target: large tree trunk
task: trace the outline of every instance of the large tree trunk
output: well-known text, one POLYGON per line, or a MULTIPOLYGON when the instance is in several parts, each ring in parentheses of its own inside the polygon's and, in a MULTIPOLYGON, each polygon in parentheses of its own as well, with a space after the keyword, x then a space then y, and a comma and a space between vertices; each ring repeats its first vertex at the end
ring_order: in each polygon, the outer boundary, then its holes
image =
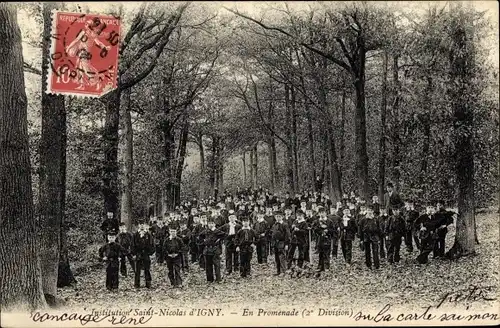
POLYGON ((64 287, 69 286, 77 282, 73 275, 69 262, 67 239, 67 232, 68 228, 66 222, 64 222, 61 228, 60 247, 59 263, 58 270, 57 287, 60 288, 64 287))
MULTIPOLYGON (((65 177, 66 167, 66 115, 64 97, 47 94, 47 76, 50 62, 47 56, 42 56, 42 63, 42 118, 41 135, 39 149, 40 160, 39 173, 40 240, 40 252, 42 276, 42 287, 47 303, 54 306, 57 289, 61 228, 64 216, 65 177)), ((48 53, 49 49, 51 22, 51 10, 55 8, 54 3, 44 3, 43 8, 44 30, 43 53, 48 53)))
POLYGON ((363 37, 359 36, 357 39, 358 52, 356 60, 356 68, 354 74, 354 82, 356 98, 356 104, 354 120, 355 122, 355 143, 356 165, 356 175, 357 189, 362 197, 366 200, 369 196, 368 159, 366 143, 366 121, 365 98, 365 69, 366 51, 363 37))
POLYGON ((270 189, 274 194, 276 187, 276 181, 277 177, 276 166, 276 151, 275 140, 273 135, 269 135, 268 148, 269 165, 270 185, 270 189))
POLYGON ((124 98, 125 102, 125 106, 122 106, 123 132, 125 145, 123 153, 123 173, 121 201, 121 220, 126 226, 128 231, 132 231, 133 218, 132 215, 132 201, 133 179, 133 129, 130 108, 130 94, 131 90, 130 89, 125 92, 124 98))
POLYGON ((473 114, 476 92, 474 84, 474 50, 472 36, 465 27, 473 24, 464 22, 465 13, 461 7, 458 16, 451 21, 451 36, 453 45, 449 53, 450 67, 450 73, 449 92, 454 115, 454 135, 456 167, 456 174, 458 185, 458 210, 459 214, 456 225, 455 243, 448 253, 449 257, 453 258, 475 253, 475 236, 474 232, 475 212, 474 179, 473 114))
POLYGON ((184 169, 184 165, 186 153, 188 137, 189 129, 189 121, 186 116, 182 127, 181 134, 179 142, 179 148, 175 180, 174 192, 175 196, 174 201, 174 206, 180 205, 181 199, 180 194, 181 190, 181 186, 182 174, 184 169))
POLYGON ((120 102, 121 94, 120 89, 110 92, 106 97, 106 110, 105 125, 103 131, 103 148, 104 154, 103 179, 103 187, 102 191, 104 199, 104 212, 111 212, 117 217, 119 216, 118 207, 118 197, 119 193, 118 186, 118 165, 119 127, 120 102))
POLYGON ((381 127, 379 143, 379 150, 378 185, 378 191, 379 199, 383 202, 385 186, 385 173, 386 151, 386 121, 387 99, 387 62, 388 64, 387 52, 383 51, 383 56, 382 79, 381 97, 382 95, 380 112, 381 122, 381 127))
POLYGON ((0 45, 0 217, 1 221, 0 238, 0 304, 2 311, 35 309, 45 305, 42 287, 39 246, 37 239, 37 223, 34 216, 27 123, 27 102, 24 79, 21 32, 17 23, 17 13, 14 5, 0 2, 0 33, 2 41, 0 45))

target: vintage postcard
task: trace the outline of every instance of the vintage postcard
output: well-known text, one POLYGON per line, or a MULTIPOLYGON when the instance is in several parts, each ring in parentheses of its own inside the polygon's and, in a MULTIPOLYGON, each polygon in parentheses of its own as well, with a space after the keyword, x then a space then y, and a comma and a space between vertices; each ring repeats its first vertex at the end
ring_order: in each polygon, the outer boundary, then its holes
POLYGON ((112 2, 0 2, 0 326, 4 327, 367 326, 443 326, 496 325, 500 324, 499 289, 499 6, 497 1, 420 1, 112 2))

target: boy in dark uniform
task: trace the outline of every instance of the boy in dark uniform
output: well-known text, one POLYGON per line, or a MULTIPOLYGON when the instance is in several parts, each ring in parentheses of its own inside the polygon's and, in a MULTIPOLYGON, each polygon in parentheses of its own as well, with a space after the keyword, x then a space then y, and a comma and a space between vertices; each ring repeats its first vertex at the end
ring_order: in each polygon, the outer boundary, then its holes
POLYGON ((271 233, 271 238, 274 252, 275 256, 275 260, 277 271, 275 275, 279 275, 286 272, 286 260, 285 253, 288 249, 290 241, 290 232, 288 227, 283 221, 283 213, 279 212, 275 212, 276 223, 272 226, 271 233))
POLYGON ((267 251, 268 243, 269 227, 268 223, 264 219, 264 214, 260 211, 257 215, 257 221, 254 225, 254 229, 257 235, 256 249, 257 253, 257 260, 259 264, 267 263, 268 252, 267 251))
POLYGON ((428 262, 428 256, 435 248, 436 237, 435 239, 436 230, 439 226, 439 217, 436 217, 434 208, 431 204, 426 207, 426 213, 422 215, 416 220, 415 224, 415 228, 419 230, 420 249, 420 253, 416 259, 420 264, 424 264, 428 262))
POLYGON ((233 213, 229 215, 229 222, 221 227, 219 229, 225 233, 225 238, 224 242, 225 246, 225 274, 228 275, 233 272, 233 265, 236 273, 239 269, 239 255, 236 249, 237 247, 235 241, 236 236, 241 227, 242 226, 236 223, 236 214, 233 213))
POLYGON ((373 256, 373 262, 376 269, 380 268, 379 255, 379 243, 382 232, 379 221, 378 219, 374 217, 374 213, 373 208, 368 207, 366 211, 364 219, 360 222, 359 231, 360 239, 364 244, 363 248, 365 253, 365 262, 368 268, 372 269, 372 254, 373 256))
MULTIPOLYGON (((267 223, 268 227, 272 228, 276 220, 273 214, 272 206, 266 206, 266 212, 264 218, 267 223)), ((271 255, 273 251, 272 241, 271 238, 271 234, 268 234, 268 243, 267 241, 268 248, 267 253, 268 251, 268 255, 271 255)))
POLYGON ((155 246, 156 263, 159 264, 163 264, 165 259, 163 249, 163 244, 168 234, 167 229, 162 218, 160 217, 159 217, 156 222, 156 226, 152 233, 153 235, 155 246))
POLYGON ((133 236, 127 229, 126 225, 122 222, 120 225, 120 232, 116 238, 116 242, 123 247, 125 251, 120 258, 120 271, 122 276, 127 276, 127 272, 126 259, 127 258, 130 264, 133 271, 135 270, 135 264, 132 257, 131 252, 132 240, 133 236))
POLYGON ((220 271, 221 267, 221 261, 220 256, 222 252, 222 248, 221 243, 225 236, 224 232, 216 228, 216 224, 213 220, 209 220, 208 224, 208 228, 205 230, 203 243, 204 247, 203 252, 205 258, 206 270, 206 276, 208 282, 214 282, 214 272, 215 274, 215 281, 220 283, 221 279, 221 275, 220 271))
POLYGON ((332 257, 336 259, 337 258, 340 233, 340 222, 342 214, 341 207, 336 208, 331 207, 331 209, 333 208, 333 212, 335 213, 328 215, 328 220, 330 221, 331 225, 332 250, 332 257))
POLYGON ((290 252, 288 258, 288 267, 290 269, 296 247, 298 250, 298 267, 303 269, 304 260, 306 260, 306 253, 308 252, 309 238, 309 225, 305 218, 304 213, 299 209, 296 214, 297 219, 292 226, 291 231, 291 247, 290 252))
POLYGON ((189 244, 191 257, 191 262, 194 263, 198 262, 199 255, 198 254, 198 247, 196 237, 196 230, 200 228, 198 227, 201 225, 199 216, 195 215, 193 218, 193 223, 191 229, 187 228, 190 230, 190 240, 189 244))
POLYGON ((405 232, 405 223, 403 218, 400 212, 399 208, 395 207, 391 210, 393 211, 393 215, 389 216, 389 220, 386 224, 386 237, 389 243, 389 247, 387 256, 389 263, 400 262, 400 249, 403 236, 405 232))
MULTIPOLYGON (((163 251, 166 257, 166 261, 168 270, 168 276, 171 284, 174 288, 178 287, 182 287, 181 267, 182 263, 182 253, 185 246, 181 238, 177 236, 177 230, 175 226, 171 225, 169 229, 169 235, 164 241, 163 246, 163 251)), ((185 225, 187 226, 187 222, 185 225)))
POLYGON ((149 231, 149 225, 142 223, 138 226, 138 231, 134 234, 133 238, 132 247, 132 252, 136 264, 134 284, 136 288, 140 288, 140 281, 141 271, 144 270, 144 275, 147 289, 151 287, 151 273, 150 269, 151 265, 151 261, 150 256, 154 254, 155 250, 154 240, 149 231))
POLYGON ((348 264, 351 264, 352 258, 352 244, 355 238, 357 231, 357 227, 355 221, 351 216, 351 209, 347 208, 343 210, 343 216, 340 223, 340 240, 343 256, 345 260, 348 264))
POLYGON ((205 244, 204 246, 205 233, 208 228, 207 219, 207 215, 206 213, 202 213, 200 219, 200 224, 194 232, 193 230, 193 236, 196 240, 198 248, 199 259, 198 262, 200 266, 200 268, 205 269, 206 265, 205 261, 204 250, 205 244))
POLYGON ((189 259, 188 255, 190 248, 191 237, 191 233, 188 227, 186 220, 181 220, 180 224, 179 237, 182 241, 183 243, 183 247, 181 251, 181 257, 182 271, 185 273, 189 272, 189 259))
POLYGON ((115 242, 117 235, 116 230, 111 229, 107 235, 108 243, 103 246, 99 249, 99 255, 100 259, 107 262, 106 275, 106 288, 111 291, 118 289, 119 283, 119 261, 120 257, 126 255, 126 250, 119 244, 115 242))
POLYGON ((382 230, 380 242, 380 258, 385 259, 386 257, 386 252, 388 249, 389 244, 388 246, 386 231, 387 222, 389 221, 389 217, 385 208, 381 207, 380 210, 380 214, 378 215, 378 219, 382 230))
POLYGON ((332 240, 333 230, 333 225, 331 221, 327 218, 325 209, 320 207, 319 212, 319 216, 318 220, 314 224, 313 230, 317 236, 317 248, 319 256, 318 271, 323 271, 330 268, 330 257, 332 240))
POLYGON ((251 244, 255 244, 256 240, 256 232, 250 228, 250 222, 248 217, 243 217, 242 220, 243 225, 237 233, 235 240, 236 247, 236 251, 240 256, 240 273, 241 277, 247 277, 247 275, 250 275, 251 269, 251 262, 253 249, 251 244))
POLYGON ((418 218, 419 214, 418 212, 414 210, 414 206, 412 201, 408 201, 406 204, 404 216, 405 220, 405 234, 404 236, 406 248, 409 253, 413 252, 413 239, 415 239, 417 250, 419 247, 418 240, 415 236, 415 222, 418 218))

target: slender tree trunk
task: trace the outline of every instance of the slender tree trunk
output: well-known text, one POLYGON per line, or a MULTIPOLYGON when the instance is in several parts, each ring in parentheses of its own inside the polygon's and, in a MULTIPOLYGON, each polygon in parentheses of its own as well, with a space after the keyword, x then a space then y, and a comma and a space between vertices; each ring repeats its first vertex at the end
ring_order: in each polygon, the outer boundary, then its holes
POLYGON ((246 186, 247 182, 247 177, 246 160, 246 151, 243 151, 242 156, 243 175, 243 185, 246 186))
POLYGON ((177 164, 175 180, 175 193, 174 206, 180 205, 181 200, 180 198, 182 175, 184 168, 185 158, 186 154, 188 137, 189 129, 189 121, 186 116, 184 120, 179 143, 179 156, 177 160, 177 164))
POLYGON ((2 309, 2 313, 14 309, 18 311, 43 307, 45 303, 42 286, 39 245, 37 239, 37 223, 34 214, 27 123, 27 102, 24 79, 21 32, 18 25, 15 5, 0 2, 0 34, 2 42, 0 42, 0 217, 1 221, 0 238, 0 305, 2 309))
POLYGON ((333 122, 329 121, 329 142, 330 150, 329 148, 330 157, 329 155, 330 163, 330 168, 332 184, 332 194, 333 200, 337 201, 341 201, 342 191, 341 182, 340 178, 338 162, 336 151, 335 142, 335 135, 333 122))
POLYGON ((276 187, 276 181, 277 177, 276 172, 276 165, 275 161, 276 155, 276 150, 275 145, 274 136, 271 135, 269 136, 268 147, 269 171, 270 181, 270 189, 274 194, 276 187))
POLYGON ((278 167, 277 156, 276 141, 274 137, 274 135, 271 141, 272 160, 273 165, 273 169, 275 180, 275 186, 277 186, 278 185, 279 173, 278 167))
POLYGON ((346 107, 346 98, 347 98, 345 86, 344 87, 342 91, 341 108, 340 130, 340 179, 342 182, 342 174, 343 170, 345 167, 345 121, 346 113, 345 115, 346 107))
POLYGON ((311 181, 315 181, 317 175, 316 170, 315 150, 314 145, 314 140, 313 129, 311 113, 309 105, 307 101, 305 103, 305 110, 307 119, 308 127, 309 152, 310 162, 308 160, 308 166, 309 164, 310 168, 311 181))
POLYGON ((424 109, 425 111, 423 115, 423 129, 424 137, 422 149, 422 158, 421 169, 422 177, 425 178, 427 177, 428 163, 430 147, 431 133, 431 114, 432 100, 433 80, 429 72, 426 78, 427 82, 425 90, 424 101, 424 109))
POLYGON ((133 129, 130 108, 131 107, 130 100, 131 89, 125 91, 124 98, 126 104, 122 107, 123 131, 125 146, 123 153, 123 163, 124 161, 123 170, 122 190, 121 213, 121 220, 126 226, 128 231, 132 231, 133 218, 132 215, 132 201, 133 179, 133 129))
MULTIPOLYGON (((66 168, 66 115, 64 97, 47 94, 47 76, 50 62, 47 56, 42 56, 42 63, 42 119, 42 125, 39 149, 40 160, 39 173, 40 243, 40 251, 42 278, 42 287, 48 305, 54 306, 57 292, 57 285, 59 260, 61 229, 64 217, 65 176, 66 168)), ((43 53, 48 53, 50 45, 51 15, 51 10, 55 8, 55 3, 43 3, 43 14, 44 24, 43 53)))
POLYGON ((288 84, 285 84, 285 105, 286 109, 285 132, 287 142, 286 147, 286 156, 285 160, 286 170, 287 174, 288 190, 295 194, 296 188, 294 177, 293 152, 293 142, 291 128, 292 121, 291 117, 290 98, 290 88, 288 84))
POLYGON ((382 79, 382 86, 381 95, 382 95, 380 112, 381 122, 381 129, 379 143, 379 161, 378 184, 378 191, 379 199, 383 201, 384 196, 385 184, 385 172, 386 150, 386 121, 387 99, 387 62, 388 64, 387 52, 383 51, 383 56, 382 79))
POLYGON ((456 176, 458 184, 458 210, 459 214, 456 225, 455 243, 448 253, 449 257, 453 258, 475 253, 475 206, 474 183, 474 169, 473 124, 475 101, 477 93, 474 84, 474 50, 472 36, 467 28, 473 24, 463 21, 466 14, 460 7, 459 17, 454 17, 451 23, 451 36, 453 45, 449 53, 450 67, 450 72, 449 92, 454 115, 454 139, 456 155, 456 176))
POLYGON ((163 210, 171 210, 174 206, 173 181, 175 177, 173 171, 173 164, 172 162, 175 145, 175 138, 173 128, 169 119, 165 117, 162 121, 161 125, 163 136, 163 169, 165 180, 164 195, 166 208, 163 210))
POLYGON ((212 140, 212 152, 210 170, 210 176, 209 180, 210 180, 211 195, 215 195, 215 191, 217 184, 217 180, 216 182, 217 176, 217 165, 218 161, 217 154, 217 147, 218 149, 217 142, 217 137, 213 135, 212 140))
POLYGON ((252 164, 253 168, 253 180, 252 184, 257 188, 258 184, 258 150, 257 146, 258 144, 256 143, 253 148, 253 160, 252 164))
POLYGON ((202 199, 205 197, 205 187, 206 183, 205 170, 205 158, 203 142, 203 137, 201 133, 199 136, 198 142, 200 157, 200 193, 199 198, 202 199))
POLYGON ((292 130, 292 140, 293 162, 293 172, 294 184, 295 188, 300 189, 299 181, 298 158, 298 152, 299 152, 298 148, 297 127, 297 121, 296 98, 296 94, 295 89, 292 85, 290 88, 291 101, 290 99, 291 104, 291 108, 292 130))
POLYGON ((355 120, 355 142, 356 164, 356 174, 357 188, 363 198, 367 199, 370 195, 369 188, 368 165, 368 159, 366 143, 366 121, 365 98, 365 69, 366 51, 363 37, 359 36, 357 40, 358 52, 354 77, 354 82, 356 98, 356 104, 354 122, 355 120))
POLYGON ((254 169, 255 171, 254 161, 256 160, 254 159, 255 153, 254 149, 253 147, 250 151, 250 171, 251 187, 252 189, 256 188, 256 183, 254 178, 255 176, 254 169))
MULTIPOLYGON (((394 99, 392 109, 392 122, 393 120, 392 129, 393 148, 392 161, 392 179, 398 191, 400 188, 400 174, 401 170, 400 166, 401 160, 400 151, 401 137, 400 139, 399 129, 400 123, 399 117, 400 99, 401 83, 399 79, 399 66, 398 62, 399 58, 398 56, 393 56, 393 66, 392 64, 394 86, 393 95, 394 99)), ((383 198, 379 199, 383 202, 383 198)))
POLYGON ((103 144, 104 156, 103 179, 103 183, 104 211, 107 212, 112 212, 117 217, 119 217, 118 206, 118 165, 119 123, 120 103, 121 93, 120 88, 111 92, 107 95, 105 123, 103 131, 103 144))

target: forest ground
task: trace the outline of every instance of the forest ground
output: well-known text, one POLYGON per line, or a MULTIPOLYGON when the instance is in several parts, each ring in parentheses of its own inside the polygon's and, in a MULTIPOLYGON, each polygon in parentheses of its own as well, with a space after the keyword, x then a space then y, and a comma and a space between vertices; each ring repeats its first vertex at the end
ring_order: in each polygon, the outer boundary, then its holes
MULTIPOLYGON (((152 289, 141 288, 137 290, 133 287, 133 275, 124 278, 120 277, 120 286, 118 292, 110 292, 105 289, 105 265, 95 265, 75 277, 79 281, 76 286, 59 289, 60 296, 66 300, 66 307, 73 308, 88 307, 106 309, 111 305, 120 307, 127 306, 149 305, 165 308, 221 307, 256 306, 276 309, 299 307, 307 305, 330 309, 375 308, 380 309, 384 304, 389 303, 410 309, 425 307, 436 304, 448 293, 462 291, 475 286, 494 286, 488 295, 498 295, 499 275, 499 215, 496 208, 492 208, 476 216, 480 244, 476 246, 477 255, 461 258, 455 261, 430 259, 429 263, 425 265, 415 264, 414 259, 417 253, 408 254, 403 243, 401 253, 401 262, 393 266, 382 260, 380 269, 371 271, 365 267, 364 255, 360 250, 357 239, 353 245, 353 263, 351 267, 345 266, 339 246, 339 257, 334 261, 329 272, 323 274, 319 277, 275 277, 274 258, 270 256, 268 266, 257 266, 255 253, 252 259, 252 276, 248 278, 241 278, 236 274, 226 277, 222 284, 207 284, 204 273, 195 263, 188 275, 183 276, 184 289, 175 289, 169 285, 166 265, 160 266, 152 261, 152 289)), ((456 229, 451 225, 447 239, 446 250, 452 246, 456 229)), ((475 306, 484 307, 493 305, 481 299, 475 306)), ((313 264, 317 264, 317 254, 313 254, 313 264)), ((143 277, 140 285, 144 286, 143 277)))

